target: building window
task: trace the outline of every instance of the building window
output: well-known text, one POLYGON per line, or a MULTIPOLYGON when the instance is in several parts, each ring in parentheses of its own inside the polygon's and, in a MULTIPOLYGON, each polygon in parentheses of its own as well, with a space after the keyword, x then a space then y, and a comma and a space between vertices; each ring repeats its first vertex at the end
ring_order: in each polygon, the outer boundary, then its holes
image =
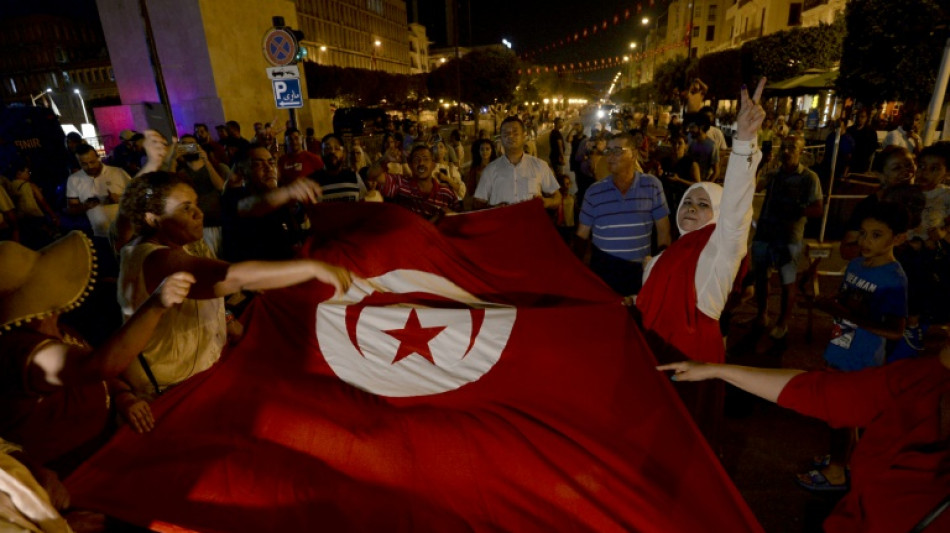
POLYGON ((716 5, 711 5, 708 7, 708 11, 707 20, 710 22, 715 22, 717 18, 717 10, 718 6, 716 5))
POLYGON ((692 29, 692 38, 698 38, 700 34, 700 27, 695 25, 692 29))
POLYGON ((715 26, 707 26, 706 31, 706 41, 713 41, 715 37, 715 26))
POLYGON ((802 23, 802 3, 792 3, 789 7, 788 26, 800 26, 802 23))

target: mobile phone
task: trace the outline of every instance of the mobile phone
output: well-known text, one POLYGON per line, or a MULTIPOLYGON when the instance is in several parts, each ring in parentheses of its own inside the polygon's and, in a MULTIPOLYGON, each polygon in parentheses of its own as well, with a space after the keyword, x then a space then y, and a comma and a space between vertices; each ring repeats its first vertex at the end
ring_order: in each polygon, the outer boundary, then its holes
POLYGON ((185 143, 181 145, 181 149, 182 153, 189 154, 193 154, 198 153, 198 145, 195 143, 185 143))

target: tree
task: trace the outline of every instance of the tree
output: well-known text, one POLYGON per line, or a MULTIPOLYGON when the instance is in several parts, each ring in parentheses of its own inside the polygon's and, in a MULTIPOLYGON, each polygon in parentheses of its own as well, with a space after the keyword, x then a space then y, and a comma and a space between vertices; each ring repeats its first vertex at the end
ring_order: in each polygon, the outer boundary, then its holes
POLYGON ((494 117, 498 108, 494 105, 511 103, 515 95, 515 90, 519 83, 519 63, 514 54, 507 50, 503 51, 489 49, 473 51, 457 59, 452 59, 428 74, 427 83, 429 93, 432 97, 458 99, 460 94, 462 102, 469 104, 472 108, 477 110, 483 107, 491 109, 494 117))
POLYGON ((489 49, 472 51, 458 59, 452 59, 430 73, 427 82, 430 93, 433 97, 439 97, 457 99, 461 88, 461 100, 476 107, 488 106, 496 102, 508 103, 512 101, 519 80, 517 59, 512 52, 489 49))
POLYGON ((945 0, 915 0, 911 2, 894 2, 886 0, 850 0, 846 10, 847 37, 844 41, 840 72, 836 85, 842 95, 870 105, 892 100, 899 100, 919 105, 929 101, 935 82, 944 45, 948 37, 948 22, 950 10, 945 0))
POLYGON ((737 49, 733 49, 705 55, 699 59, 693 74, 709 86, 707 97, 713 100, 724 99, 737 99, 744 78, 735 74, 742 72, 741 50, 737 49))
POLYGON ((800 28, 778 32, 746 43, 741 47, 743 80, 756 80, 765 75, 769 80, 778 81, 801 75, 808 69, 826 69, 834 67, 841 59, 842 45, 846 31, 844 18, 840 17, 832 24, 820 24, 814 27, 800 28))
POLYGON ((650 96, 650 92, 652 85, 648 84, 642 84, 635 87, 625 87, 611 94, 610 99, 612 102, 619 105, 639 103, 648 101, 650 96))
POLYGON ((420 75, 411 76, 361 69, 319 65, 314 63, 304 63, 304 74, 307 81, 308 97, 317 98, 340 99, 354 105, 374 105, 384 100, 397 103, 413 98, 417 99, 425 95, 425 78, 420 75))
POLYGON ((686 89, 688 81, 696 70, 697 60, 678 57, 658 65, 654 79, 657 92, 657 102, 661 104, 674 105, 680 104, 680 93, 686 89))

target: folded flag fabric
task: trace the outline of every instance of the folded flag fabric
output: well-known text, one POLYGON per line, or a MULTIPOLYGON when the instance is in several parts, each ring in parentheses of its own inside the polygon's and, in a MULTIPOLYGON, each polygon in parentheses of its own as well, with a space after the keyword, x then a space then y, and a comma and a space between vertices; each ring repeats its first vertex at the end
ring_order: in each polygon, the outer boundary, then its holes
POLYGON ((331 288, 316 282, 261 294, 246 311, 246 335, 215 367, 166 393, 153 404, 157 428, 144 436, 125 429, 67 480, 75 504, 161 531, 707 531, 762 531, 759 525, 686 413, 619 298, 580 263, 563 244, 538 201, 446 218, 436 226, 399 207, 381 204, 318 206, 310 215, 316 229, 302 254, 348 267, 361 277, 343 298, 333 300, 331 288))

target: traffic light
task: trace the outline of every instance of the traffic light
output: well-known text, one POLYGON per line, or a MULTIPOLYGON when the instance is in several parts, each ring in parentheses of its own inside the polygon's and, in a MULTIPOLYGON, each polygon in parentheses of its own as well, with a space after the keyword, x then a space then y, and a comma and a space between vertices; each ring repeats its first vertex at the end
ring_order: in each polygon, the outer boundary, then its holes
POLYGON ((308 55, 308 51, 301 44, 304 38, 304 33, 300 30, 295 29, 286 25, 283 16, 274 16, 272 19, 273 29, 281 30, 290 36, 293 46, 293 59, 289 64, 294 64, 303 60, 308 55))
POLYGON ((291 28, 287 28, 293 36, 295 40, 297 51, 294 57, 293 64, 304 60, 308 54, 307 48, 301 44, 304 38, 304 33, 300 30, 293 29, 291 28))

